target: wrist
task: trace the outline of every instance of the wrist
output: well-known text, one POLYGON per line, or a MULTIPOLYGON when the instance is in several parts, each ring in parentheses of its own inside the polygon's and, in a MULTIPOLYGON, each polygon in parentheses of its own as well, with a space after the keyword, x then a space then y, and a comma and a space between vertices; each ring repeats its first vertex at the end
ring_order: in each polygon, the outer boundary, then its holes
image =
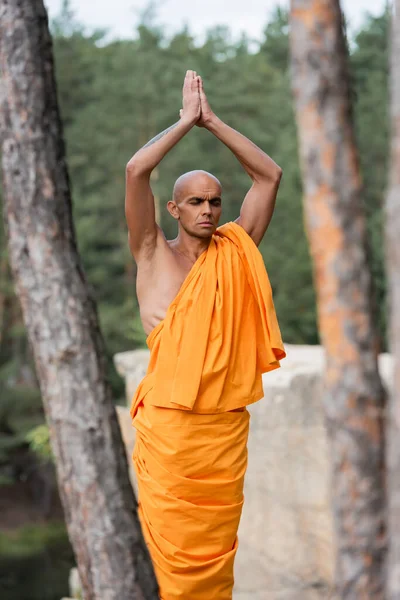
POLYGON ((204 127, 210 130, 211 130, 217 126, 220 121, 220 120, 215 113, 210 113, 212 114, 206 117, 208 118, 203 119, 204 125, 204 127))
POLYGON ((182 125, 189 129, 188 130, 195 126, 196 122, 198 121, 198 117, 197 116, 193 117, 188 117, 182 116, 180 121, 182 125))

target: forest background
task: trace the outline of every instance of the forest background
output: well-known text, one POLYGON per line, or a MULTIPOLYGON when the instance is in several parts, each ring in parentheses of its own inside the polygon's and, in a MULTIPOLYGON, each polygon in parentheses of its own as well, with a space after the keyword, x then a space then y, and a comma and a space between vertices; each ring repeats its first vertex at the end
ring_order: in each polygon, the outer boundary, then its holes
MULTIPOLYGON (((73 211, 79 249, 97 304, 107 352, 108 372, 116 403, 125 403, 123 382, 114 369, 113 354, 143 346, 145 341, 135 294, 135 264, 129 252, 124 210, 125 165, 134 152, 152 137, 178 120, 184 74, 189 67, 202 75, 212 108, 223 120, 255 142, 283 168, 283 178, 272 223, 260 246, 273 288, 275 304, 284 341, 293 344, 319 344, 311 264, 303 224, 301 179, 298 161, 297 138, 290 85, 288 15, 284 9, 278 7, 265 27, 263 38, 256 44, 245 36, 234 42, 228 27, 220 26, 209 30, 203 43, 197 44, 187 28, 167 38, 151 5, 143 12, 135 36, 130 40, 106 41, 106 31, 86 32, 65 2, 62 11, 52 24, 58 91, 63 121, 73 198, 73 211)), ((381 350, 386 351, 386 283, 383 263, 382 206, 386 189, 389 135, 388 126, 388 36, 389 14, 386 9, 380 17, 369 16, 349 41, 353 107, 365 189, 364 198, 369 230, 372 269, 376 287, 376 315, 381 336, 381 350)), ((0 485, 8 486, 25 477, 32 453, 48 453, 47 437, 39 388, 18 301, 14 292, 8 262, 4 229, 0 229, 0 485)), ((237 218, 241 204, 251 182, 230 151, 207 131, 195 127, 163 161, 152 177, 160 224, 169 240, 177 235, 176 224, 165 209, 176 178, 185 171, 202 168, 216 175, 223 185, 223 210, 221 223, 237 218)))

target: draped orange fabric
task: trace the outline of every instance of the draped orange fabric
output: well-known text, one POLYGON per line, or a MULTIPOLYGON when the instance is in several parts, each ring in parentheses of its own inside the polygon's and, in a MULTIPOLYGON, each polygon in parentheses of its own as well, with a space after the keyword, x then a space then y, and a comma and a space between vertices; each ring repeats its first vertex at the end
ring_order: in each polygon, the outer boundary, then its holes
POLYGON ((191 410, 198 413, 213 413, 229 411, 255 402, 263 396, 262 373, 280 367, 279 360, 286 356, 275 312, 270 283, 261 254, 251 238, 240 225, 230 222, 218 228, 207 250, 202 253, 193 266, 168 310, 165 317, 148 336, 147 343, 151 353, 147 374, 139 385, 132 402, 132 413, 148 391, 153 391, 147 401, 155 406, 191 410))
POLYGON ((244 477, 247 465, 247 442, 249 426, 249 414, 247 409, 214 414, 201 414, 152 406, 145 401, 138 409, 134 422, 137 432, 137 437, 133 457, 139 492, 138 513, 144 537, 150 552, 159 586, 160 600, 231 600, 234 581, 233 564, 238 545, 237 532, 243 504, 244 477))
POLYGON ((162 321, 148 336, 147 344, 151 352, 148 369, 132 400, 131 414, 137 433, 133 458, 139 489, 139 516, 158 579, 161 600, 232 600, 233 563, 238 544, 237 533, 243 502, 243 485, 247 462, 247 442, 250 416, 245 406, 263 397, 262 373, 279 367, 285 353, 274 308, 271 288, 261 254, 251 238, 240 225, 230 222, 218 228, 208 247, 195 262, 162 321))

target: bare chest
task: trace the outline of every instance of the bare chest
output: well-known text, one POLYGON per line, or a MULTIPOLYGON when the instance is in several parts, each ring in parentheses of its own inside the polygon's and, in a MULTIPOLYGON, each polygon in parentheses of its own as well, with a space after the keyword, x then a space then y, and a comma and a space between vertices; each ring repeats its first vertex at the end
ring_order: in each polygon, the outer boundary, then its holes
POLYGON ((166 253, 166 255, 157 257, 150 263, 138 265, 136 291, 139 304, 141 318, 144 330, 147 336, 165 317, 168 309, 175 298, 192 267, 194 263, 187 259, 176 256, 171 252, 166 253))

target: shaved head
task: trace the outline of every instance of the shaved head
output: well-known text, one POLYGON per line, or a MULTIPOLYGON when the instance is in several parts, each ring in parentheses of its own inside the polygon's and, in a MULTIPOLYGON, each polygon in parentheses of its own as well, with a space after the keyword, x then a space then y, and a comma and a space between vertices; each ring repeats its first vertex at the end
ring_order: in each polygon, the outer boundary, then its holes
POLYGON ((222 190, 221 184, 215 176, 203 170, 195 170, 182 174, 176 181, 173 190, 173 195, 172 200, 168 201, 167 206, 169 212, 178 222, 179 231, 185 235, 201 239, 210 239, 217 228, 222 208, 221 202, 222 190))
POLYGON ((215 190, 216 186, 218 187, 220 193, 221 193, 222 187, 218 179, 213 175, 203 170, 194 170, 183 174, 175 182, 173 190, 173 201, 178 204, 189 194, 193 191, 199 188, 211 189, 215 190))

